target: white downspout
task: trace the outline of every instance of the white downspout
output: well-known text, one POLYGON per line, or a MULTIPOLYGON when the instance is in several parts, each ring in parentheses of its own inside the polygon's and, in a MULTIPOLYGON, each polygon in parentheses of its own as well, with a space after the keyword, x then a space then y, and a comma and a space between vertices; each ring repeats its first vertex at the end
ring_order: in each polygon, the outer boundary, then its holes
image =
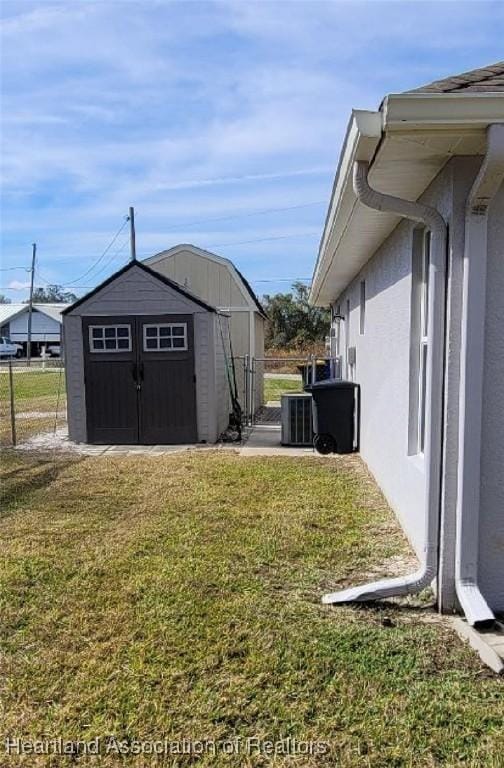
POLYGON ((329 604, 359 601, 366 601, 418 592, 431 584, 438 571, 438 550, 442 449, 443 393, 444 369, 446 238, 446 225, 438 211, 421 203, 409 201, 375 191, 369 186, 367 177, 369 168, 368 162, 358 161, 354 163, 353 183, 356 195, 363 204, 376 210, 393 213, 424 225, 431 231, 431 245, 429 279, 429 301, 427 370, 426 425, 425 448, 425 518, 424 558, 421 567, 412 575, 383 580, 325 595, 321 602, 329 604))
POLYGON ((462 319, 461 360, 459 406, 458 479, 456 519, 456 550, 455 579, 457 596, 470 626, 492 624, 495 617, 478 587, 478 551, 479 527, 484 356, 488 217, 488 208, 504 177, 504 125, 491 125, 488 130, 487 152, 469 195, 466 208, 462 319))

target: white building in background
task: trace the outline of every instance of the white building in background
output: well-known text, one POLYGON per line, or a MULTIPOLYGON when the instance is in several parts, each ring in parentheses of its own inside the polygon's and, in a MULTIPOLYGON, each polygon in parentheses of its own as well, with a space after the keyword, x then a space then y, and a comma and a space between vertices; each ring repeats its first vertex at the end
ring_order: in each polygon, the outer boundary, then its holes
POLYGON ((311 303, 333 308, 332 353, 342 355, 344 376, 361 385, 361 454, 383 490, 422 563, 416 574, 327 595, 326 603, 368 599, 416 591, 434 582, 441 611, 448 612, 462 608, 471 625, 490 624, 504 604, 504 62, 427 85, 414 91, 386 96, 377 112, 354 111, 348 125, 313 278, 311 303))
MULTIPOLYGON (((32 355, 39 355, 44 346, 59 345, 61 338, 62 319, 61 314, 68 304, 62 303, 38 303, 33 305, 32 320, 32 355)), ((28 304, 24 303, 0 304, 0 335, 9 338, 15 343, 22 344, 25 354, 28 340, 28 304)))

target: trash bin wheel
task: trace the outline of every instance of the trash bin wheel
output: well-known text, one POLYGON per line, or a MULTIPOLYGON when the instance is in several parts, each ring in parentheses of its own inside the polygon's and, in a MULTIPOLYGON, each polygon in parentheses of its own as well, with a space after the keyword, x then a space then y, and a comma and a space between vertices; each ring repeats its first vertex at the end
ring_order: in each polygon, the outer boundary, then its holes
POLYGON ((313 444, 316 451, 321 454, 326 455, 330 453, 334 453, 336 450, 336 445, 333 437, 329 434, 316 434, 313 441, 313 444))

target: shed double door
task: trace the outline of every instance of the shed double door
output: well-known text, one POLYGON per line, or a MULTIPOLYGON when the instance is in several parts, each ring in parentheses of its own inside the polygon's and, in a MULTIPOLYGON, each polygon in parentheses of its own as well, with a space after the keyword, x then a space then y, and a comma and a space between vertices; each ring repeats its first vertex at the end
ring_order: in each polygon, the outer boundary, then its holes
POLYGON ((151 316, 83 317, 87 427, 88 442, 98 444, 116 443, 127 444, 176 444, 197 442, 196 398, 193 319, 191 315, 163 315, 151 316))

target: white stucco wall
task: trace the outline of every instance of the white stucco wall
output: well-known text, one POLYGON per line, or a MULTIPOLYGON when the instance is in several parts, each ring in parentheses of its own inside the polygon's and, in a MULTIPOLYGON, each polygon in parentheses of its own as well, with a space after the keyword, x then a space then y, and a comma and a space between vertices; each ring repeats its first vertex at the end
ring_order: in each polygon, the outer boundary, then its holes
MULTIPOLYGON (((408 456, 412 239, 414 225, 403 221, 334 303, 345 317, 340 333, 340 352, 344 358, 343 373, 359 383, 362 390, 361 435, 361 453, 397 515, 417 553, 421 555, 424 542, 424 469, 422 456, 408 456), (366 284, 365 334, 359 334, 359 315, 360 283, 363 279, 366 284), (345 358, 347 346, 356 346, 356 365, 347 369, 345 358), (350 333, 348 338, 347 302, 350 301, 350 333)), ((484 385, 483 436, 482 444, 479 572, 482 591, 494 610, 504 610, 504 259, 504 189, 501 189, 490 210, 484 385)), ((446 350, 440 585, 440 597, 445 611, 456 607, 454 577, 455 549, 455 515, 457 496, 458 409, 460 370, 461 311, 466 198, 482 161, 480 157, 460 157, 451 159, 420 200, 438 208, 448 224, 446 350)))
POLYGON ((494 610, 504 610, 504 184, 493 202, 489 212, 489 227, 487 281, 487 302, 484 357, 484 397, 482 431, 479 561, 480 588, 494 610))
MULTIPOLYGON (((421 556, 424 544, 425 519, 424 512, 424 461, 421 455, 408 456, 409 393, 412 247, 414 224, 404 220, 394 231, 343 293, 333 302, 345 317, 341 330, 340 350, 343 355, 343 375, 361 384, 361 453, 399 519, 417 554, 421 556), (360 335, 360 283, 364 279, 366 285, 365 333, 360 335), (345 357, 348 346, 356 348, 356 365, 347 367, 345 357), (350 301, 350 331, 348 336, 347 305, 350 301)), ((422 197, 423 201, 437 207, 447 220, 451 214, 452 190, 452 168, 448 165, 437 177, 422 197)))

